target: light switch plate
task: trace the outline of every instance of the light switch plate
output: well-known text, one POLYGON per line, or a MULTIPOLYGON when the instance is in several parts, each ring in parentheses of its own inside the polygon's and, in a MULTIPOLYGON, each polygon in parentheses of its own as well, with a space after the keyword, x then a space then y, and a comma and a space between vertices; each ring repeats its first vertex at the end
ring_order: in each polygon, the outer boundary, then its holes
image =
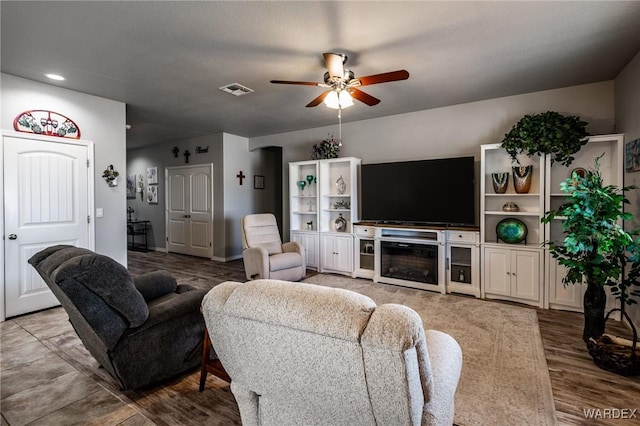
POLYGON ((97 208, 96 211, 96 217, 98 218, 102 218, 104 214, 103 209, 104 208, 97 208))

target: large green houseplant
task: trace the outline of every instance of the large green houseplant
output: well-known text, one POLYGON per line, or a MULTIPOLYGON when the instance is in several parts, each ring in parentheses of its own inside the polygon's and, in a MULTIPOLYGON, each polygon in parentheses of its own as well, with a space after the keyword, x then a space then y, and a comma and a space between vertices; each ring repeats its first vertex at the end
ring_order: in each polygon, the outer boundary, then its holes
POLYGON ((567 116, 551 111, 537 114, 527 115, 520 119, 505 136, 501 145, 510 155, 513 161, 519 164, 517 155, 524 152, 529 156, 544 154, 550 154, 552 163, 558 162, 566 166, 570 165, 574 158, 573 156, 587 141, 589 134, 586 130, 587 123, 576 116, 567 116))
MULTIPOLYGON (((624 194, 634 187, 619 188, 613 185, 605 185, 599 170, 600 155, 596 160, 595 169, 587 171, 583 178, 576 173, 560 184, 560 188, 567 197, 567 202, 559 208, 546 213, 542 221, 547 224, 556 218, 560 219, 565 237, 562 241, 545 241, 552 256, 568 270, 563 280, 564 285, 586 282, 587 286, 584 296, 584 323, 583 338, 593 356, 592 348, 604 334, 606 318, 605 314, 606 294, 605 288, 609 288, 614 297, 620 301, 622 315, 626 317, 635 333, 635 329, 625 311, 625 306, 637 303, 635 299, 640 296, 639 286, 640 268, 640 245, 635 239, 639 233, 638 229, 625 231, 620 222, 633 219, 631 213, 624 212, 624 205, 629 203, 624 194)), ((635 341, 631 355, 635 358, 635 341)))

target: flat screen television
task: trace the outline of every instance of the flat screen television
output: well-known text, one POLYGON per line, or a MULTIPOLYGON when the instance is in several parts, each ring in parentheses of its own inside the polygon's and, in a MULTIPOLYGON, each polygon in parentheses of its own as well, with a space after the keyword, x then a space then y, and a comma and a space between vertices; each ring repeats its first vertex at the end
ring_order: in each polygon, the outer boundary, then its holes
POLYGON ((475 212, 474 157, 459 157, 453 158, 370 164, 362 164, 361 169, 361 215, 363 221, 418 224, 459 225, 474 225, 476 221, 475 212))

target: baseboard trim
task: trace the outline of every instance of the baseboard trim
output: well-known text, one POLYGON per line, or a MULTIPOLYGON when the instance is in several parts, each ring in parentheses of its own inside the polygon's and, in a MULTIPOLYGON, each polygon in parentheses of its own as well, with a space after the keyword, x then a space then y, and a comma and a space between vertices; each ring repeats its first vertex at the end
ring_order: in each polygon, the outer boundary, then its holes
POLYGON ((223 257, 213 256, 211 259, 211 260, 221 262, 226 262, 242 259, 242 255, 240 254, 241 255, 236 255, 227 257, 223 257))

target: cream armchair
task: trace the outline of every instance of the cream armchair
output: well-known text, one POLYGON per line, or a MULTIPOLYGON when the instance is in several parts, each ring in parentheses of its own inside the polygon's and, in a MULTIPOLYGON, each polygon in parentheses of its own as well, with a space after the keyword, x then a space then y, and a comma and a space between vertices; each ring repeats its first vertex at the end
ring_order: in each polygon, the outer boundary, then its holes
POLYGON ((276 220, 274 214, 253 214, 243 217, 241 221, 242 227, 243 257, 246 275, 247 279, 278 279, 292 281, 300 281, 306 274, 306 261, 305 248, 297 242, 289 242, 282 244, 276 220))
POLYGON ((422 320, 416 312, 404 305, 388 304, 378 306, 368 297, 348 290, 273 280, 257 280, 245 283, 225 282, 211 289, 203 300, 203 315, 218 357, 231 378, 231 389, 238 404, 243 425, 349 425, 451 425, 454 417, 454 398, 462 366, 462 352, 456 341, 447 334, 432 330, 424 331, 422 320))

